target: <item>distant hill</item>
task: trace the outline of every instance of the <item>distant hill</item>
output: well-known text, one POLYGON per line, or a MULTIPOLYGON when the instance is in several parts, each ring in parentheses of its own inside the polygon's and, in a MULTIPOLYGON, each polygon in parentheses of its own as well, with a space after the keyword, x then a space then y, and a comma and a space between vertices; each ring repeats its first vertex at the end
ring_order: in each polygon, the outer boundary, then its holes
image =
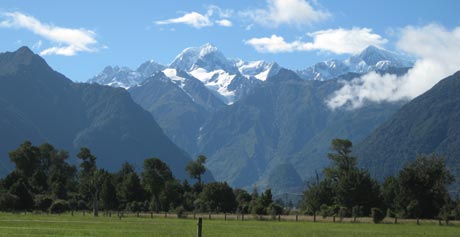
POLYGON ((5 174, 8 170, 9 163, 8 152, 17 148, 24 140, 30 140, 37 145, 47 141, 60 149, 64 149, 74 154, 83 146, 89 147, 98 158, 97 162, 100 167, 113 171, 119 169, 124 161, 132 162, 137 168, 141 168, 143 160, 150 157, 158 157, 170 165, 175 175, 180 178, 186 178, 184 168, 190 157, 169 140, 150 114, 134 102, 126 90, 96 84, 74 83, 61 74, 51 69, 43 59, 32 52, 27 47, 23 47, 14 52, 0 53, 0 152, 2 168, 0 173, 5 174))
POLYGON ((362 166, 368 169, 377 178, 382 179, 387 176, 396 174, 408 161, 414 160, 417 154, 423 154, 436 153, 444 156, 448 167, 452 170, 455 175, 459 175, 460 167, 460 72, 458 72, 453 75, 442 80, 431 89, 408 103, 404 106, 357 146, 355 153, 359 156, 362 166))

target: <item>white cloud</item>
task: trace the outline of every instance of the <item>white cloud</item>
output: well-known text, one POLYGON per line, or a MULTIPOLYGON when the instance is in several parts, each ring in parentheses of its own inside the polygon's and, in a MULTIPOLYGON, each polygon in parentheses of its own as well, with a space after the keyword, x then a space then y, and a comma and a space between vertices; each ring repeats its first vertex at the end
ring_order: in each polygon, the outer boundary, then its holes
POLYGON ((221 26, 227 27, 231 27, 233 24, 230 20, 224 19, 220 20, 217 20, 216 23, 221 26))
POLYGON ((366 28, 361 28, 355 27, 349 30, 340 28, 319 31, 309 34, 314 39, 312 45, 313 49, 322 50, 332 52, 338 54, 345 54, 343 53, 355 54, 360 52, 368 46, 371 45, 379 46, 384 44, 388 41, 378 34, 372 33, 372 29, 366 28))
POLYGON ((290 52, 298 50, 301 50, 303 43, 299 41, 295 41, 290 43, 286 42, 283 37, 275 35, 270 36, 272 37, 254 38, 250 39, 244 42, 247 44, 252 46, 259 52, 268 52, 273 53, 286 52, 290 52))
POLYGON ((214 5, 212 5, 207 8, 206 14, 201 14, 197 12, 192 12, 186 13, 181 17, 169 19, 165 20, 155 21, 155 24, 159 25, 176 24, 186 24, 198 29, 205 27, 209 27, 214 25, 212 17, 218 15, 221 19, 215 21, 216 24, 221 26, 228 27, 232 27, 232 22, 224 18, 228 18, 233 14, 232 10, 227 10, 222 9, 214 5))
POLYGON ((208 9, 206 14, 211 16, 215 14, 213 13, 217 13, 218 14, 220 18, 230 18, 233 14, 233 10, 229 9, 223 9, 215 5, 211 5, 206 9, 208 9))
POLYGON ((175 24, 179 23, 186 24, 199 29, 200 28, 211 26, 213 25, 212 21, 210 20, 208 15, 203 15, 199 13, 195 12, 189 12, 191 13, 187 13, 181 17, 166 20, 156 21, 154 22, 159 25, 171 24, 175 24))
POLYGON ((286 42, 283 37, 275 35, 270 37, 258 38, 253 38, 246 41, 245 43, 254 47, 257 51, 262 52, 276 53, 285 52, 318 50, 330 52, 337 54, 353 54, 361 52, 365 48, 370 45, 374 45, 379 46, 384 44, 388 41, 377 34, 372 33, 372 29, 366 28, 358 28, 357 27, 350 29, 342 29, 342 28, 319 31, 306 34, 314 39, 310 43, 299 40, 290 42, 286 42))
POLYGON ((396 45, 402 50, 419 58, 412 69, 406 74, 402 76, 388 75, 381 75, 373 73, 360 77, 348 82, 344 82, 344 86, 333 94, 327 102, 328 106, 333 109, 343 107, 350 109, 358 108, 366 104, 366 102, 375 102, 407 100, 412 99, 427 91, 438 82, 442 79, 452 74, 460 69, 460 58, 457 53, 460 52, 460 26, 450 31, 439 25, 435 24, 432 24, 421 27, 414 27, 410 26, 402 29, 400 39, 396 45))
POLYGON ((331 15, 329 12, 317 9, 314 8, 310 3, 305 0, 267 0, 267 5, 268 5, 266 9, 258 9, 245 11, 241 12, 241 15, 250 18, 257 23, 264 26, 273 27, 277 27, 282 24, 295 25, 299 26, 306 25, 310 25, 310 24, 328 19, 331 15))
POLYGON ((58 45, 44 50, 39 54, 44 55, 56 54, 58 55, 71 56, 75 55, 79 52, 93 52, 97 51, 96 46, 98 42, 95 38, 95 33, 92 31, 84 29, 79 29, 65 28, 42 23, 32 16, 27 15, 20 12, 9 12, 1 14, 4 19, 0 23, 0 27, 9 28, 21 28, 26 29, 58 45))

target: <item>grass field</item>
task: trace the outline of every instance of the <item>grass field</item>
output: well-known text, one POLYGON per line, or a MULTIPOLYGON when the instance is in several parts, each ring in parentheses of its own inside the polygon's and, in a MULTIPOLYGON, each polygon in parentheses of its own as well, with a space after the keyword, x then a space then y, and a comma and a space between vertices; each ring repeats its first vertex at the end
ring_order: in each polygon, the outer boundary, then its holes
MULTIPOLYGON (((165 237, 196 236, 196 220, 156 217, 152 219, 148 217, 128 217, 120 220, 116 217, 96 217, 77 215, 73 216, 69 214, 55 215, 19 214, 0 213, 0 236, 86 236, 129 237, 160 236, 165 237)), ((424 223, 418 226, 413 223, 395 224, 345 223, 329 223, 325 222, 315 223, 311 222, 265 221, 208 220, 204 219, 203 224, 203 237, 219 236, 226 237, 241 236, 262 237, 297 237, 308 236, 321 237, 332 236, 336 237, 349 236, 414 236, 418 237, 425 236, 460 237, 460 226, 439 226, 433 223, 424 223)))

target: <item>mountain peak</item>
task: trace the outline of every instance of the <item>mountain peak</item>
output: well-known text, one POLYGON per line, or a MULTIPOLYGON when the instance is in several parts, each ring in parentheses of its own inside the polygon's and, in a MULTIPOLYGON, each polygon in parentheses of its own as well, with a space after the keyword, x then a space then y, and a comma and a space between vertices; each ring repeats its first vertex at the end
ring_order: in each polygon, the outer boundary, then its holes
POLYGON ((174 68, 185 71, 190 71, 198 67, 205 68, 211 70, 218 68, 225 68, 229 67, 230 62, 225 57, 214 45, 208 43, 198 47, 191 47, 187 48, 180 53, 173 61, 168 67, 174 68))
POLYGON ((23 46, 21 47, 17 50, 15 52, 16 54, 25 55, 35 55, 33 51, 28 47, 27 46, 23 46))
POLYGON ((211 43, 207 43, 205 44, 200 47, 200 52, 199 50, 200 57, 202 57, 209 54, 218 52, 218 48, 212 44, 211 43))
POLYGON ((373 45, 370 45, 366 47, 361 53, 362 54, 366 52, 373 52, 388 51, 383 48, 373 45))
POLYGON ((153 60, 149 60, 140 65, 136 70, 139 73, 144 77, 149 77, 157 73, 165 68, 166 67, 162 65, 153 60))
POLYGON ((368 65, 376 65, 380 62, 387 61, 395 65, 403 67, 406 66, 410 66, 408 60, 404 59, 403 55, 372 45, 371 45, 366 48, 358 55, 352 57, 349 59, 353 62, 363 61, 368 65))
POLYGON ((52 70, 45 61, 44 59, 32 52, 27 46, 23 46, 13 52, 0 53, 0 71, 4 73, 14 72, 18 70, 21 65, 23 66, 32 67, 37 69, 52 70))
POLYGON ((41 57, 37 56, 31 49, 26 46, 23 46, 11 53, 14 60, 12 62, 14 63, 28 65, 33 61, 35 61, 39 59, 42 60, 41 57))

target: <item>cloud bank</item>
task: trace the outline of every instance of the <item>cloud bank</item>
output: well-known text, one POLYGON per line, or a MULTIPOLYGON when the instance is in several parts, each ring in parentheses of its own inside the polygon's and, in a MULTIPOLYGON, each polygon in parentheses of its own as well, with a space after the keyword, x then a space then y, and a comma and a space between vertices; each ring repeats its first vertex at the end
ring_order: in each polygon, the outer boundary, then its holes
POLYGON ((327 105, 332 109, 343 107, 349 109, 353 109, 361 107, 368 102, 377 102, 407 100, 413 99, 428 90, 442 79, 460 70, 460 58, 457 53, 460 52, 460 27, 450 30, 436 24, 432 24, 421 27, 416 27, 410 26, 401 30, 401 37, 397 43, 397 47, 410 54, 414 55, 418 58, 413 68, 406 74, 402 76, 388 75, 379 75, 375 73, 371 73, 344 83, 343 87, 332 94, 331 98, 326 101, 327 105))
POLYGON ((303 25, 310 25, 310 24, 328 19, 331 15, 329 12, 322 10, 314 8, 308 1, 302 0, 267 0, 267 9, 257 9, 245 11, 242 11, 240 15, 244 17, 248 17, 258 24, 268 27, 277 27, 283 24, 302 26, 303 25))
POLYGON ((98 50, 97 47, 98 42, 95 38, 96 34, 92 31, 84 29, 79 29, 65 28, 43 23, 32 16, 27 15, 20 12, 7 12, 2 14, 2 18, 4 18, 0 23, 0 27, 7 28, 19 28, 28 30, 58 45, 46 49, 40 52, 41 55, 54 55, 73 56, 80 52, 94 52, 98 50))
POLYGON ((258 38, 253 38, 245 41, 245 43, 255 48, 258 52, 279 53, 283 52, 308 51, 317 50, 331 52, 337 54, 355 54, 360 52, 368 46, 371 45, 381 46, 388 41, 378 34, 372 33, 372 29, 366 28, 359 28, 355 27, 351 29, 345 29, 341 28, 318 31, 306 34, 314 40, 309 42, 298 40, 290 42, 286 42, 283 37, 275 35, 270 37, 258 38))

